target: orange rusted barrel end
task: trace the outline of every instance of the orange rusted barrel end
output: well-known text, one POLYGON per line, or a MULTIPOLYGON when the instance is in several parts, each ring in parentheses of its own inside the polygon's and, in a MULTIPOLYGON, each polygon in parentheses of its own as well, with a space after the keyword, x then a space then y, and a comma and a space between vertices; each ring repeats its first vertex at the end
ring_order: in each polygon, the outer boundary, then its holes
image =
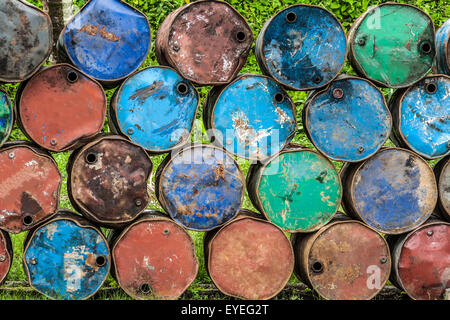
POLYGON ((6 231, 0 230, 0 284, 2 284, 6 278, 10 270, 12 264, 13 256, 13 248, 10 236, 9 235, 6 231))
POLYGON ((205 233, 204 243, 205 263, 209 275, 218 289, 224 294, 242 299, 250 299, 263 300, 272 298, 283 289, 291 277, 294 266, 294 257, 292 247, 287 237, 279 227, 263 219, 261 215, 242 209, 236 219, 230 221, 218 230, 213 230, 205 233))
POLYGON ((158 211, 146 211, 142 216, 121 230, 117 230, 110 236, 110 245, 112 253, 113 264, 112 273, 122 289, 129 295, 135 299, 178 299, 194 280, 198 271, 198 262, 195 252, 194 242, 190 235, 180 226, 174 222, 170 218, 158 211))

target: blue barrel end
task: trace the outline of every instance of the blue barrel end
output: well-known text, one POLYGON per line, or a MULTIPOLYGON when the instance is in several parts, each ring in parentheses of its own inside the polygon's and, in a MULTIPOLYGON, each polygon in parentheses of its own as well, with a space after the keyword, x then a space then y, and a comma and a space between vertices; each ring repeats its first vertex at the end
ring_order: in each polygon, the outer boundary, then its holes
POLYGON ((444 22, 444 23, 436 32, 436 43, 435 41, 436 49, 436 54, 435 73, 445 74, 450 76, 450 18, 444 22))

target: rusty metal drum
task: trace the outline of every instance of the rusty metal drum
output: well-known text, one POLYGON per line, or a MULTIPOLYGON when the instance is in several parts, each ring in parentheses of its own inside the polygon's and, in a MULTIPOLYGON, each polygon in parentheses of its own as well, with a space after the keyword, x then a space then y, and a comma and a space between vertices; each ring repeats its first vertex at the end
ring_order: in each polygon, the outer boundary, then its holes
POLYGON ((306 233, 315 231, 330 221, 339 208, 342 196, 342 188, 339 174, 330 160, 314 150, 291 144, 278 154, 265 162, 251 165, 247 177, 247 190, 252 203, 268 220, 287 232, 296 233, 294 232, 306 233))
POLYGON ((343 27, 335 16, 327 10, 318 6, 298 4, 289 7, 279 12, 265 23, 256 41, 255 54, 259 65, 263 73, 274 78, 278 82, 290 90, 310 90, 324 86, 336 77, 344 65, 347 52, 346 36, 343 27))
POLYGON ((306 234, 292 234, 291 239, 295 256, 295 267, 294 272, 297 277, 315 291, 323 298, 329 300, 369 300, 376 296, 381 290, 389 279, 391 264, 390 250, 387 242, 380 234, 360 221, 350 219, 341 214, 337 214, 331 222, 314 233, 306 234))
POLYGON ((148 151, 153 154, 168 152, 184 144, 189 138, 192 131, 196 113, 199 103, 199 96, 197 91, 191 83, 182 77, 172 68, 159 66, 154 66, 139 71, 128 78, 116 91, 110 104, 109 123, 111 130, 125 136, 148 151))
POLYGON ((3 230, 0 230, 0 284, 2 284, 5 280, 11 268, 12 263, 14 255, 13 254, 13 248, 11 240, 9 233, 3 230))
POLYGON ((193 239, 186 230, 174 222, 166 215, 157 211, 146 211, 143 215, 121 230, 114 230, 109 239, 113 264, 112 269, 112 274, 122 289, 129 295, 135 299, 178 299, 194 280, 198 271, 198 262, 195 252, 195 247, 193 239))
POLYGON ((9 96, 7 92, 0 86, 0 147, 8 140, 12 131, 14 124, 14 112, 13 105, 9 96))
POLYGON ((210 145, 194 144, 167 155, 158 168, 155 177, 155 189, 156 195, 162 207, 174 221, 188 229, 196 231, 207 231, 219 227, 236 216, 242 204, 245 190, 245 179, 241 170, 234 158, 220 148, 210 145))
POLYGON ((379 232, 387 234, 399 234, 408 232, 420 226, 430 217, 437 203, 437 184, 432 169, 424 159, 411 151, 399 148, 384 147, 371 158, 359 163, 346 163, 342 168, 340 173, 344 189, 344 195, 342 205, 347 214, 363 222, 379 232))
POLYGON ((56 163, 50 153, 26 141, 6 142, 0 151, 0 228, 8 232, 16 234, 30 229, 36 225, 49 219, 57 213, 59 202, 59 198, 62 180, 62 176, 56 163))
POLYGON ((73 152, 70 156, 67 166, 68 178, 67 183, 69 199, 75 209, 81 213, 88 219, 103 227, 117 228, 131 221, 144 211, 150 199, 147 189, 147 185, 153 166, 152 162, 145 150, 124 138, 116 135, 103 134, 73 152))
POLYGON ((447 19, 443 24, 436 32, 436 61, 434 70, 436 74, 437 73, 445 74, 450 76, 450 19, 447 19))
POLYGON ((188 3, 170 13, 163 22, 158 31, 155 45, 156 49, 156 55, 160 64, 172 66, 185 78, 198 85, 219 85, 228 83, 237 75, 246 62, 253 40, 253 33, 246 21, 231 5, 224 1, 206 0, 188 3))
POLYGON ((285 286, 291 277, 294 266, 294 254, 290 241, 280 228, 267 221, 259 214, 246 210, 241 210, 237 218, 229 222, 220 228, 205 233, 203 244, 204 248, 205 264, 208 273, 217 288, 224 294, 241 299, 262 300, 269 299, 277 295, 285 286))
POLYGON ((361 76, 367 78, 382 87, 399 88, 408 87, 423 78, 432 68, 436 52, 435 47, 435 31, 432 19, 423 11, 416 7, 406 4, 389 2, 381 4, 370 8, 355 21, 349 32, 348 38, 349 60, 354 70, 361 76))
POLYGON ((392 124, 392 118, 382 92, 368 80, 350 75, 341 75, 326 87, 315 91, 308 97, 302 112, 303 125, 308 138, 318 150, 330 159, 337 161, 357 162, 366 159, 376 153, 386 141, 390 135, 392 124))
POLYGON ((108 244, 100 229, 96 227, 87 220, 74 212, 67 210, 61 210, 53 219, 36 227, 28 233, 24 243, 23 263, 24 271, 31 287, 51 299, 64 300, 80 300, 87 299, 96 293, 103 284, 109 273, 111 261, 108 244))
POLYGON ((255 74, 241 74, 228 85, 214 88, 209 92, 203 114, 203 121, 209 137, 214 144, 225 149, 231 153, 245 159, 261 161, 276 154, 291 141, 295 134, 297 126, 295 105, 285 90, 272 79, 266 76, 255 74))
POLYGON ((89 0, 81 9, 66 25, 61 34, 58 43, 59 50, 67 56, 68 61, 87 75, 99 81, 107 88, 115 87, 124 79, 138 69, 146 59, 150 48, 151 34, 149 22, 144 14, 122 0, 89 0))
POLYGON ((34 74, 44 63, 50 55, 52 49, 53 39, 53 27, 49 16, 41 10, 25 0, 2 0, 0 3, 0 23, 2 30, 0 37, 0 82, 18 82, 26 80, 34 74))
POLYGON ((103 88, 100 84, 68 64, 57 64, 42 70, 37 73, 25 83, 23 83, 16 96, 16 106, 18 125, 29 138, 41 147, 53 152, 60 152, 76 148, 97 134, 102 130, 106 113, 107 101, 103 88))
POLYGON ((450 77, 445 75, 430 75, 406 89, 398 89, 391 97, 389 104, 393 118, 393 127, 391 139, 397 146, 410 149, 427 159, 435 159, 450 154, 450 77))
POLYGON ((425 223, 425 224, 414 230, 404 235, 389 240, 392 247, 392 258, 393 266, 391 276, 391 282, 406 292, 411 299, 418 300, 444 300, 450 288, 450 224, 439 220, 431 219, 425 223))
POLYGON ((436 179, 438 187, 438 203, 436 207, 436 211, 446 220, 450 222, 450 155, 442 159, 437 163, 435 165, 433 169, 436 179))

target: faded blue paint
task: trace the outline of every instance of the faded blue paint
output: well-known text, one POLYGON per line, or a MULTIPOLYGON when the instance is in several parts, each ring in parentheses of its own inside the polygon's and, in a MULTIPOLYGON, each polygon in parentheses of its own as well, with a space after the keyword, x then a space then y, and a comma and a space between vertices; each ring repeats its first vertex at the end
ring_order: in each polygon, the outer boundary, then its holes
POLYGON ((317 149, 333 160, 357 162, 369 157, 375 153, 383 144, 389 136, 392 124, 391 116, 382 93, 372 84, 368 81, 360 78, 349 77, 333 81, 325 90, 316 92, 307 105, 306 112, 303 123, 308 132, 310 139, 317 149), (343 95, 340 99, 332 96, 335 91, 342 90, 343 95))
POLYGON ((150 151, 163 152, 170 150, 186 141, 190 135, 199 101, 197 91, 191 84, 172 69, 165 67, 151 67, 138 72, 127 79, 118 90, 113 107, 114 108, 120 131, 135 143, 150 151), (184 94, 178 93, 177 87, 181 82, 188 87, 188 92, 184 94), (131 134, 127 132, 132 129, 131 134))
POLYGON ((90 76, 101 81, 112 81, 124 78, 139 68, 144 61, 150 48, 151 34, 149 25, 146 16, 120 0, 90 0, 82 9, 67 25, 64 30, 63 41, 66 52, 75 66, 90 76))
POLYGON ((410 148, 414 151, 422 155, 427 159, 440 158, 450 153, 450 77, 444 76, 432 76, 424 79, 408 89, 401 102, 400 113, 400 131, 410 148), (426 85, 431 82, 437 86, 437 91, 434 93, 429 93, 425 90, 426 85))
POLYGON ((191 230, 206 231, 219 226, 223 224, 236 216, 242 204, 245 183, 243 175, 234 159, 219 148, 206 145, 200 145, 192 148, 188 148, 175 155, 164 169, 159 182, 160 196, 163 201, 165 209, 176 222, 191 230))
POLYGON ((450 43, 450 18, 444 22, 444 23, 436 32, 436 44, 435 42, 436 48, 436 73, 440 73, 450 75, 450 47, 449 49, 450 43))
POLYGON ((28 271, 31 285, 40 292, 53 299, 76 300, 88 298, 100 288, 109 273, 110 262, 108 245, 102 236, 95 230, 91 228, 82 228, 70 220, 60 219, 51 222, 37 229, 24 252, 24 257, 28 271), (95 262, 95 257, 104 256, 107 261, 103 266, 99 267, 86 262, 90 254, 94 256, 89 260, 95 262), (37 263, 33 265, 33 257, 37 263))
POLYGON ((305 90, 322 87, 336 77, 343 66, 345 61, 347 49, 345 32, 337 19, 326 9, 314 6, 302 5, 295 5, 281 11, 266 23, 257 40, 255 52, 261 69, 265 74, 273 76, 276 80, 294 90, 305 90), (297 20, 292 23, 287 22, 286 15, 292 12, 296 14, 297 20))
POLYGON ((294 104, 284 89, 274 81, 266 76, 254 75, 243 75, 229 85, 222 91, 213 108, 210 121, 216 141, 228 151, 240 157, 254 160, 258 159, 262 160, 279 152, 285 145, 291 141, 296 130, 296 113, 294 104), (282 93, 284 100, 280 103, 275 103, 274 98, 277 93, 282 93))

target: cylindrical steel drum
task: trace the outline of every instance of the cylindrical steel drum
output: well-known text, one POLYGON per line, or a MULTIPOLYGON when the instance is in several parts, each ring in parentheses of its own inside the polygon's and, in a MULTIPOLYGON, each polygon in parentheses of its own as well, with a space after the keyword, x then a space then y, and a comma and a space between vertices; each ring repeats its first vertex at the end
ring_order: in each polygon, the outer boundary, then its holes
POLYGON ((303 109, 302 118, 306 134, 315 147, 328 158, 338 161, 358 162, 368 158, 378 151, 388 138, 392 127, 392 118, 382 92, 368 80, 349 75, 341 75, 326 88, 314 91, 308 98, 303 109))
POLYGON ((229 83, 237 74, 246 62, 253 40, 253 33, 246 21, 231 5, 224 1, 206 0, 188 3, 171 12, 162 23, 158 31, 156 41, 156 54, 159 64, 173 66, 182 76, 198 85, 217 85, 229 83))
POLYGON ((197 91, 191 83, 183 78, 174 70, 168 67, 154 66, 140 71, 129 77, 116 91, 111 102, 109 112, 109 124, 111 131, 123 135, 153 154, 167 152, 186 143, 193 128, 196 113, 199 103, 199 96, 197 91))
POLYGON ((287 232, 311 232, 318 229, 330 221, 339 208, 342 196, 342 188, 338 172, 332 163, 325 157, 314 150, 291 144, 277 155, 262 163, 251 165, 247 177, 247 188, 250 199, 253 204, 268 220, 287 232))
POLYGON ((341 214, 337 214, 331 222, 317 231, 308 235, 296 233, 291 236, 295 257, 295 267, 294 272, 297 277, 324 298, 330 300, 369 300, 376 296, 382 289, 389 279, 391 264, 390 252, 386 240, 377 232, 360 221, 350 219, 341 214))
POLYGON ((19 233, 30 229, 34 226, 50 218, 57 213, 62 180, 62 176, 56 163, 50 153, 26 141, 6 142, 0 151, 0 229, 13 233, 19 233))
POLYGON ((120 286, 127 294, 136 299, 177 299, 189 286, 196 277, 198 269, 198 262, 195 252, 195 244, 188 232, 165 215, 157 211, 146 211, 143 215, 121 230, 114 230, 109 239, 112 258, 112 274, 120 286))
POLYGON ((435 31, 433 22, 430 16, 416 7, 407 4, 388 2, 370 8, 355 21, 349 32, 348 38, 349 60, 353 68, 359 75, 368 79, 383 87, 400 88, 408 87, 423 78, 432 68, 435 56, 435 31))
POLYGON ((280 228, 267 221, 259 214, 245 210, 241 210, 237 218, 229 222, 220 228, 206 233, 203 241, 204 248, 205 264, 208 273, 217 288, 224 294, 242 299, 262 300, 271 298, 278 294, 285 286, 289 280, 294 268, 294 256, 292 247, 289 240, 280 228))
POLYGON ((79 215, 67 210, 61 210, 54 218, 47 222, 38 226, 29 232, 24 242, 23 267, 31 287, 48 297, 52 299, 65 300, 80 300, 89 298, 97 292, 103 284, 108 275, 110 267, 110 254, 108 244, 100 229, 79 215))
POLYGON ((443 24, 436 32, 436 61, 434 70, 436 74, 437 73, 445 74, 450 76, 450 19, 447 19, 443 24))
POLYGON ((53 39, 53 27, 49 16, 44 12, 27 1, 23 0, 2 0, 0 3, 0 24, 1 28, 0 39, 0 82, 18 82, 26 80, 34 74, 44 63, 50 55, 52 49, 53 39))
POLYGON ((263 73, 274 78, 278 82, 290 90, 310 90, 324 86, 336 77, 344 65, 347 49, 345 32, 341 24, 332 13, 321 7, 310 5, 297 4, 287 8, 279 12, 265 23, 256 41, 255 54, 259 65, 263 73))
POLYGON ((166 156, 158 168, 155 177, 155 187, 156 195, 161 205, 174 221, 188 229, 198 231, 207 231, 222 225, 236 216, 242 204, 245 190, 245 179, 239 165, 231 156, 221 149, 212 145, 194 144, 166 156))
POLYGON ((116 228, 130 222, 142 212, 150 201, 150 197, 147 190, 147 185, 153 166, 152 161, 143 148, 140 147, 120 136, 107 134, 102 135, 75 151, 71 154, 67 165, 68 179, 67 183, 69 199, 73 206, 87 218, 104 227, 116 228))
POLYGON ((374 229, 384 234, 401 234, 415 229, 427 220, 432 213, 437 202, 437 184, 432 170, 428 163, 418 155, 406 149, 384 147, 368 160, 354 164, 346 163, 342 168, 340 173, 344 189, 344 195, 342 205, 346 213, 357 219, 361 220, 374 229))
POLYGON ((6 91, 0 86, 0 147, 9 139, 14 123, 14 109, 11 101, 6 91))
POLYGON ((14 255, 13 254, 13 248, 10 236, 6 231, 2 230, 0 230, 0 284, 2 284, 6 278, 10 270, 12 263, 14 255))
POLYGON ((58 47, 63 54, 67 56, 68 61, 87 75, 99 81, 107 88, 115 87, 124 79, 138 69, 145 60, 150 49, 151 31, 147 16, 122 0, 89 0, 81 9, 66 25, 62 31, 58 43, 58 47))
POLYGON ((279 152, 286 144, 290 142, 295 134, 297 126, 295 105, 285 90, 271 78, 256 74, 241 74, 228 85, 214 88, 209 92, 203 114, 203 121, 209 137, 213 143, 240 157, 252 160, 263 160, 279 152))
POLYGON ((436 207, 436 211, 446 220, 450 222, 450 155, 440 160, 434 167, 433 170, 434 171, 438 187, 438 202, 436 207))
POLYGON ((427 159, 435 159, 450 154, 450 77, 443 75, 430 75, 406 89, 400 89, 394 92, 389 101, 389 106, 391 110, 393 118, 393 127, 391 139, 397 146, 410 149, 427 159))
POLYGON ((26 82, 22 83, 16 95, 16 111, 18 123, 24 134, 41 147, 53 152, 60 152, 75 148, 94 136, 102 130, 106 113, 107 102, 105 94, 101 85, 78 70, 67 64, 57 64, 41 70, 26 82))
POLYGON ((388 240, 391 245, 393 267, 391 274, 391 281, 397 286, 406 292, 411 299, 420 300, 443 300, 450 289, 450 224, 442 221, 431 219, 423 225, 407 234, 388 240))

